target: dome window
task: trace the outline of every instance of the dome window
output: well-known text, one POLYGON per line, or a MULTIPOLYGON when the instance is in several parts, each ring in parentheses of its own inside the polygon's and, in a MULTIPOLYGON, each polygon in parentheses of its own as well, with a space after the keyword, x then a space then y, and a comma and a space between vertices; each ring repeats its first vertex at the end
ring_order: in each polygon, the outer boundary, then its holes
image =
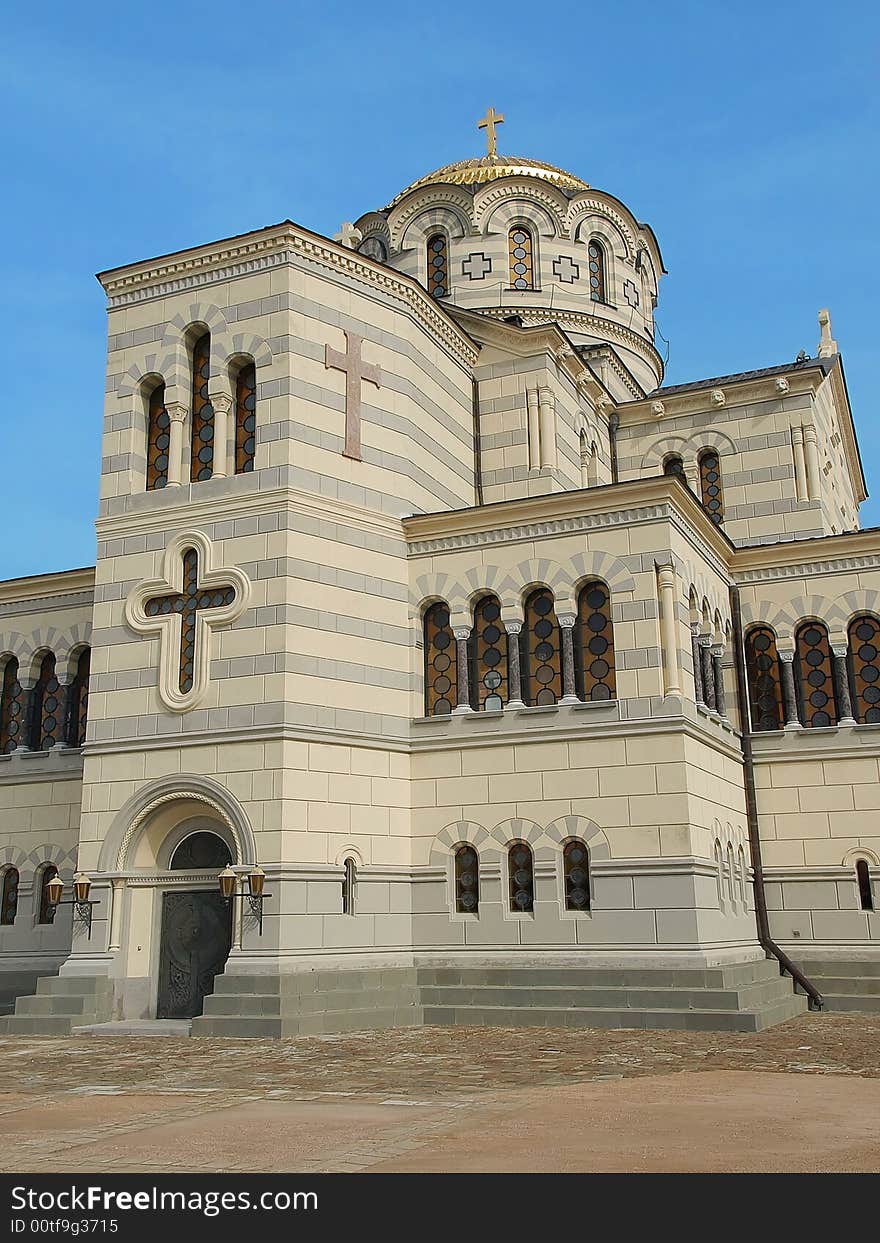
POLYGON ((517 226, 509 231, 509 252, 510 284, 513 289, 522 290, 529 290, 534 289, 533 251, 533 243, 531 234, 525 227, 517 226))
POLYGON ((606 274, 604 250, 600 243, 593 239, 588 246, 590 296, 593 301, 606 302, 606 274))
POLYGON ((448 244, 446 236, 438 232, 427 241, 427 285, 430 295, 435 298, 447 297, 449 293, 448 272, 449 274, 448 244))

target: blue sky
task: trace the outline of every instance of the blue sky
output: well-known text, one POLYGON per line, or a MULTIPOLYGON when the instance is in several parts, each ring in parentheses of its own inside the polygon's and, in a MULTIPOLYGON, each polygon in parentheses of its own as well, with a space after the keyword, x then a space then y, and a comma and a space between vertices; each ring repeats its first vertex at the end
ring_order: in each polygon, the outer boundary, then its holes
MULTIPOLYGON (((290 218, 323 234, 389 200, 404 185, 434 167, 484 151, 475 123, 490 103, 506 114, 498 149, 560 165, 619 197, 656 230, 667 267, 656 323, 669 344, 667 384, 783 362, 818 343, 817 310, 827 304, 841 346, 870 489, 880 494, 880 431, 875 411, 878 238, 878 8, 864 0, 715 3, 646 2, 582 7, 472 3, 359 5, 168 0, 49 2, 9 9, 0 50, 0 91, 5 177, 0 328, 6 374, 2 420, 7 538, 0 552, 0 578, 93 563, 106 327, 103 295, 94 272, 290 218)), ((863 524, 880 524, 880 500, 872 498, 862 509, 863 524)))

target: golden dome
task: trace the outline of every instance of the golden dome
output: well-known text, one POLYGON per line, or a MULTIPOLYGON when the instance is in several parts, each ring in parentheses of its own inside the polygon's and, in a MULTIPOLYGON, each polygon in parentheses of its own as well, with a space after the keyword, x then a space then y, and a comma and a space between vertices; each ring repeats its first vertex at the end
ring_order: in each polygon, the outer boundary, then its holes
POLYGON ((398 194, 392 202, 392 206, 413 190, 433 184, 478 185, 504 177, 529 176, 544 180, 564 190, 579 190, 589 189, 588 183, 566 171, 542 162, 518 157, 495 155, 488 155, 481 158, 460 161, 443 167, 420 178, 398 194))

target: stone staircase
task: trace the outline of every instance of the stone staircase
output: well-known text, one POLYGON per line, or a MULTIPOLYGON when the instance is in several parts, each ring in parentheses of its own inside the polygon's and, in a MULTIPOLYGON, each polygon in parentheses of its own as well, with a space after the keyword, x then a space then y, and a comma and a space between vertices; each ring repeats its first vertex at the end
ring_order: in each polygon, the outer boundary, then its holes
POLYGON ((418 977, 425 1024, 445 1025, 514 1026, 704 1030, 758 1032, 806 1011, 808 998, 795 992, 791 980, 781 976, 776 960, 763 960, 752 963, 702 970, 647 970, 575 968, 419 968, 418 977))
POLYGON ((19 997, 34 994, 37 988, 37 982, 41 977, 41 973, 32 971, 23 971, 19 972, 7 972, 0 974, 0 1017, 13 1013, 16 1001, 19 997))
POLYGON ((880 1014, 880 958, 872 960, 846 960, 824 959, 805 960, 799 964, 809 980, 817 987, 823 998, 823 1008, 830 1011, 856 1011, 880 1014))
POLYGON ((107 977, 44 976, 37 980, 35 994, 17 997, 14 1012, 0 1019, 0 1034, 15 1035, 37 1034, 44 1035, 70 1035, 74 1027, 106 1021, 111 1018, 113 1002, 113 982, 107 977))
POLYGON ((203 1014, 192 1020, 192 1036, 274 1037, 338 1033, 419 1025, 423 1022, 414 968, 374 968, 357 970, 318 970, 279 976, 247 975, 216 976, 213 994, 205 997, 203 1014))

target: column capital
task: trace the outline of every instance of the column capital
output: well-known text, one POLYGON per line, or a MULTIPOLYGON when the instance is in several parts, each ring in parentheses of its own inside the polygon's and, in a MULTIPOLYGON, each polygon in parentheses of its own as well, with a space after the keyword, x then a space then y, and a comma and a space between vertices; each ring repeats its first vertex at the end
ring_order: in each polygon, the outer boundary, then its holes
POLYGON ((452 628, 454 636, 457 641, 467 640, 471 634, 471 627, 461 626, 456 626, 452 628))
POLYGON ((179 402, 171 402, 166 404, 165 409, 171 423, 185 423, 189 412, 187 406, 179 402))
POLYGON ((214 409, 215 413, 229 413, 233 404, 233 398, 228 392, 224 391, 212 392, 209 389, 209 401, 214 409))
POLYGON ((710 652, 713 657, 720 659, 723 657, 725 650, 725 645, 718 643, 710 643, 710 652))
POLYGON ((522 632, 523 626, 523 621, 513 620, 515 621, 507 621, 503 622, 505 630, 508 635, 518 635, 522 632))
POLYGON ((799 425, 792 425, 791 429, 792 439, 795 444, 802 443, 804 438, 803 427, 799 425))
POLYGON ((562 628, 569 629, 573 628, 577 620, 576 614, 564 613, 557 614, 557 620, 562 628))
POLYGON ((830 643, 831 649, 834 656, 840 658, 845 658, 848 654, 848 644, 844 643, 830 643))
POLYGON ((812 424, 808 424, 804 426, 803 431, 805 441, 812 442, 817 442, 817 432, 816 427, 812 424))
POLYGON ((793 664, 795 655, 794 651, 778 650, 778 656, 780 661, 784 664, 790 665, 793 664))

